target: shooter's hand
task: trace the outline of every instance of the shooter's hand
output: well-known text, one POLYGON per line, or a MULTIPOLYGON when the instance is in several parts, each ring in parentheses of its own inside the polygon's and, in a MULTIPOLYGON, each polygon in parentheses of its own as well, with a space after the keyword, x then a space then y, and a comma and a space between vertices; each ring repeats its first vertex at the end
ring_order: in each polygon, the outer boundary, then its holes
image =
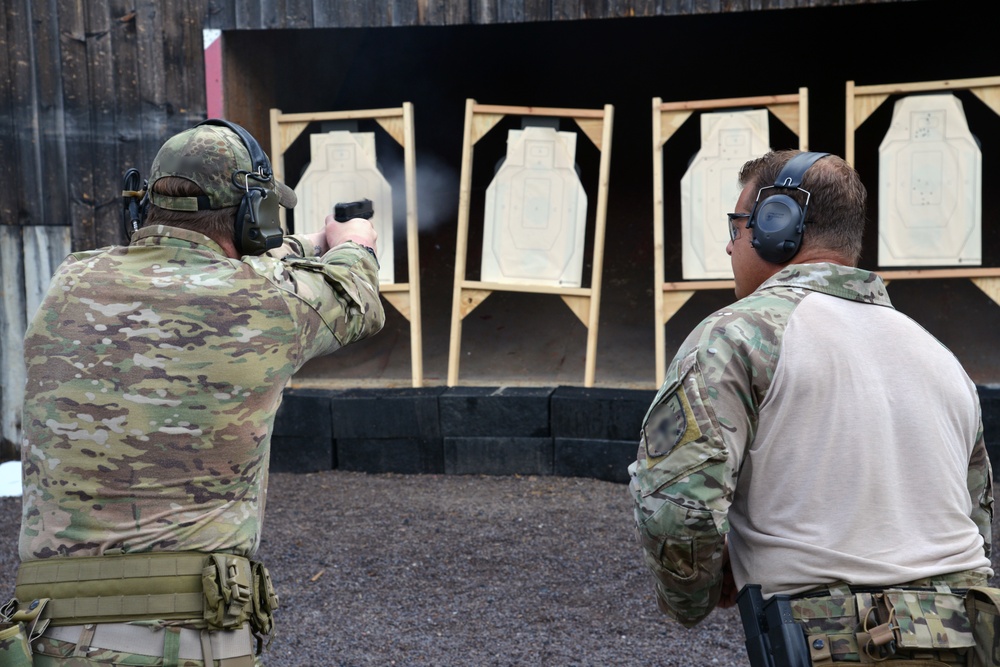
POLYGON ((326 217, 324 233, 328 249, 345 242, 352 241, 377 252, 377 233, 369 220, 362 218, 353 218, 345 222, 337 222, 332 214, 326 217))

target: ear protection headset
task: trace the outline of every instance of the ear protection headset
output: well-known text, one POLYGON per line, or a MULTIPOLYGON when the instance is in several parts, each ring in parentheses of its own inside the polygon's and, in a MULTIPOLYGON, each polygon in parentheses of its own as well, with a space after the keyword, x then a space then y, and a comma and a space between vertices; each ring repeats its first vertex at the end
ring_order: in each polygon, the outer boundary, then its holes
POLYGON ((242 127, 234 123, 220 119, 209 119, 197 125, 214 125, 226 127, 238 135, 250 154, 253 172, 236 171, 232 176, 233 183, 244 189, 245 193, 241 200, 235 222, 235 247, 241 254, 258 255, 268 250, 280 247, 282 243, 282 232, 279 215, 279 201, 276 193, 259 185, 252 185, 250 180, 262 183, 273 182, 273 173, 268 157, 255 139, 242 127))
POLYGON ((787 162, 772 185, 760 188, 747 225, 751 232, 751 243, 761 258, 771 263, 782 264, 790 260, 800 249, 811 193, 800 187, 804 174, 816 162, 830 153, 806 152, 797 155, 787 162), (801 206, 794 198, 786 194, 776 194, 761 200, 765 191, 773 188, 794 189, 806 194, 805 206, 801 206))

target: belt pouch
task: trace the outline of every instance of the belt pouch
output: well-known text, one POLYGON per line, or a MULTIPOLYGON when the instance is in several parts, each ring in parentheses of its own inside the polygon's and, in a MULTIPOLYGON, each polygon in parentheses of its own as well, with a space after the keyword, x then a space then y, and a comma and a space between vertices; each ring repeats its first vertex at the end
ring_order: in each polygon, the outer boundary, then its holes
POLYGON ((896 634, 897 644, 902 649, 923 649, 946 650, 969 648, 975 644, 970 619, 966 610, 965 597, 951 592, 896 589, 887 589, 881 594, 889 614, 888 622, 896 634))
POLYGON ((985 587, 971 587, 967 593, 965 603, 975 643, 972 667, 1000 667, 1000 589, 985 587))
POLYGON ((272 583, 270 575, 267 569, 261 562, 251 561, 253 584, 252 600, 253 606, 253 613, 250 619, 251 626, 256 636, 268 637, 268 644, 274 630, 273 611, 279 607, 279 600, 272 583))
POLYGON ((246 559, 225 554, 211 554, 207 564, 202 572, 203 593, 205 598, 204 619, 212 629, 237 629, 250 619, 252 610, 252 594, 253 586, 250 562, 246 559))
POLYGON ((0 627, 0 664, 11 667, 32 667, 32 661, 26 626, 22 623, 13 623, 1 622, 0 627))

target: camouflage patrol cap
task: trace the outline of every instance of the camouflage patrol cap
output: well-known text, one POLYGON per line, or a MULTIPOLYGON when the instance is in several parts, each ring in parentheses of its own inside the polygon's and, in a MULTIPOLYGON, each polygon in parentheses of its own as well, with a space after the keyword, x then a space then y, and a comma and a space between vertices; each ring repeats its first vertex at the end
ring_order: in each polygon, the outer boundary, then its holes
POLYGON ((162 146, 153 161, 149 183, 150 202, 154 205, 168 210, 193 211, 238 206, 248 187, 260 187, 277 195, 279 203, 286 208, 293 208, 298 200, 293 190, 273 178, 270 171, 270 165, 261 149, 259 153, 264 164, 266 178, 254 177, 258 172, 249 148, 235 131, 223 125, 211 124, 201 124, 170 137, 162 146), (193 181, 205 193, 205 197, 173 197, 153 192, 153 186, 158 180, 169 175, 193 181))

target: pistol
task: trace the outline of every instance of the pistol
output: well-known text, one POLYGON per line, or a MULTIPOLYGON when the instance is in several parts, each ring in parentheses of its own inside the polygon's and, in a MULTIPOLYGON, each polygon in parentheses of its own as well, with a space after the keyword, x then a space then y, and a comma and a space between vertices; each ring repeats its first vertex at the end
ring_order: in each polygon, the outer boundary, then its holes
POLYGON ((361 218, 370 220, 374 213, 371 199, 363 199, 359 201, 336 203, 333 208, 333 213, 335 220, 342 223, 354 218, 361 218))
POLYGON ((765 604, 764 612, 767 625, 771 649, 775 664, 779 667, 809 667, 813 664, 806 638, 804 627, 794 620, 789 595, 775 595, 765 604))
POLYGON ((738 607, 746 638, 745 645, 751 667, 775 667, 775 663, 772 657, 763 600, 760 585, 747 583, 739 593, 737 600, 738 607))
POLYGON ((761 586, 756 584, 746 584, 736 598, 746 637, 745 643, 751 667, 809 667, 812 663, 803 627, 794 619, 788 595, 774 595, 766 602, 762 599, 761 586))

